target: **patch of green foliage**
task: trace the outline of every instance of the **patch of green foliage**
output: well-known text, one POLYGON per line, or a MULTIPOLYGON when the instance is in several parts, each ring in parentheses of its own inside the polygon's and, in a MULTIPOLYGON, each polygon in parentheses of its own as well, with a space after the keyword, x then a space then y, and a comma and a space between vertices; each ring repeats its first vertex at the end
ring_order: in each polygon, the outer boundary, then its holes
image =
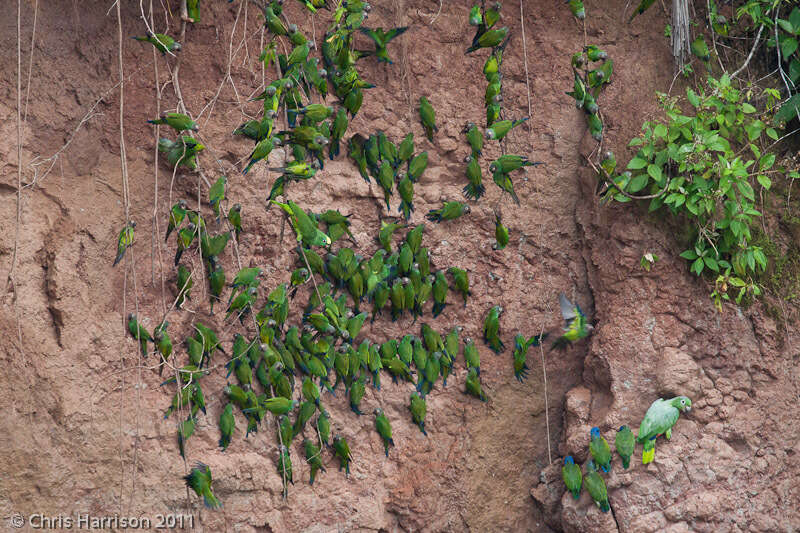
POLYGON ((651 212, 661 211, 686 220, 691 228, 690 244, 680 256, 690 262, 690 270, 699 276, 713 274, 718 276, 712 296, 718 304, 729 298, 728 289, 735 286, 737 303, 748 293, 761 294, 755 278, 767 268, 767 257, 762 248, 753 242, 751 223, 762 214, 756 207, 756 187, 763 193, 773 185, 770 175, 784 171, 775 167, 776 154, 761 150, 761 141, 778 140, 778 132, 760 119, 756 108, 750 103, 748 94, 733 87, 728 76, 724 74, 720 79, 708 78, 708 87, 699 89, 699 93, 688 88, 686 99, 691 106, 684 112, 679 99, 658 95, 666 118, 645 123, 639 136, 630 141, 629 146, 639 146, 638 151, 628 164, 627 171, 614 177, 612 186, 605 194, 606 199, 627 202, 644 192, 651 212))

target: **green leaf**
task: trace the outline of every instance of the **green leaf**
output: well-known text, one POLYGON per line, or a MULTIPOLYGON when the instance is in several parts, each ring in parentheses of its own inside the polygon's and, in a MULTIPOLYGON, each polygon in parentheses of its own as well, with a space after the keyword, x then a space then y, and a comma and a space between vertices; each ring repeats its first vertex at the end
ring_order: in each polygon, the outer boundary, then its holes
POLYGON ((750 200, 755 201, 754 191, 748 182, 744 181, 737 182, 737 187, 740 193, 750 200))
POLYGON ((703 260, 705 264, 705 266, 715 272, 719 272, 719 268, 717 263, 716 260, 711 257, 704 257, 703 260))
POLYGON ((767 135, 774 140, 778 140, 779 137, 777 131, 773 128, 767 128, 766 131, 767 135))
POLYGON ((755 259, 763 271, 765 270, 767 265, 767 259, 765 255, 761 250, 756 248, 753 252, 755 259))
POLYGON ((744 281, 740 278, 736 277, 730 277, 728 281, 732 286, 739 287, 743 287, 746 285, 744 281))
POLYGON ((699 276, 701 274, 704 267, 704 263, 702 258, 698 258, 698 259, 694 261, 691 267, 691 271, 692 271, 697 275, 699 276))
POLYGON ((781 19, 777 19, 777 23, 782 29, 788 33, 793 34, 794 34, 794 29, 791 23, 787 20, 781 19))
POLYGON ((664 138, 667 136, 668 131, 666 126, 662 124, 658 124, 654 129, 654 133, 653 131, 655 137, 664 138))
POLYGON ((647 165, 647 173, 657 182, 662 183, 662 169, 658 166, 653 164, 647 165))
POLYGON ((769 190, 771 186, 771 182, 770 178, 765 175, 757 175, 757 180, 761 186, 768 190, 769 190))
POLYGON ((647 184, 649 180, 649 176, 646 174, 639 174, 632 179, 629 184, 627 188, 629 193, 635 193, 641 191, 647 184))
POLYGON ((638 146, 643 144, 644 140, 640 137, 636 137, 631 140, 628 144, 628 146, 638 146))
POLYGON ((770 169, 774 165, 776 157, 774 154, 768 153, 761 158, 759 162, 760 170, 763 171, 770 169))
POLYGON ((781 52, 783 57, 787 58, 793 54, 798 48, 798 43, 797 39, 793 38, 785 38, 781 40, 781 52))
POLYGON ((698 256, 695 252, 694 250, 688 249, 690 250, 686 250, 680 254, 680 258, 681 257, 688 260, 694 260, 698 258, 698 256))
POLYGON ((744 102, 741 105, 741 109, 744 113, 748 114, 756 112, 756 108, 751 105, 751 104, 744 102))
POLYGON ((795 85, 800 79, 800 60, 795 55, 792 59, 789 66, 789 71, 788 73, 791 80, 795 85))
POLYGON ((690 88, 688 88, 687 91, 687 97, 690 103, 695 107, 699 107, 700 103, 700 100, 697 94, 690 88))
POLYGON ((800 30, 800 8, 796 7, 790 12, 788 19, 791 24, 795 30, 794 33, 798 33, 800 30))
POLYGON ((644 168, 648 165, 648 162, 644 159, 638 157, 634 157, 628 164, 627 168, 631 170, 636 170, 644 168))

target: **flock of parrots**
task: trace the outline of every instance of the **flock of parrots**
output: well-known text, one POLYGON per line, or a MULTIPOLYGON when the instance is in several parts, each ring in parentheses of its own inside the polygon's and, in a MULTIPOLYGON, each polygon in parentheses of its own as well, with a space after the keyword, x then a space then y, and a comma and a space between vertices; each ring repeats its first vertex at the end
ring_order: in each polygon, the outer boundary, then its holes
MULTIPOLYGON (((281 0, 274 0, 264 6, 265 27, 276 37, 286 36, 294 47, 289 54, 277 54, 274 39, 261 56, 267 67, 274 61, 282 75, 253 100, 263 100, 264 117, 241 124, 233 133, 256 142, 243 175, 280 145, 285 147, 286 161, 268 192, 267 207, 279 206, 297 234, 297 265, 288 282, 267 293, 263 306, 255 313, 265 272, 259 267, 242 268, 230 282, 219 259, 231 237, 238 241, 243 230, 239 203, 224 211, 227 178, 222 176, 210 186, 208 202, 218 228, 225 224, 228 230, 212 233, 202 213, 180 200, 170 209, 166 238, 176 234, 176 308, 180 310, 190 297, 197 274, 181 262, 184 251, 198 249, 208 283, 211 315, 215 304, 226 305, 225 321, 250 319, 257 332, 251 340, 236 332, 228 353, 214 330, 197 321, 184 343, 188 361, 161 385, 179 382, 165 418, 188 407, 189 416, 178 424, 178 443, 181 456, 206 404, 201 382, 215 353, 226 354, 229 383, 223 389, 219 445, 224 452, 231 444, 238 412, 247 420, 246 436, 256 431, 268 412, 277 417, 278 471, 284 481, 284 497, 293 478, 291 444, 310 426, 313 438, 303 438, 301 446, 310 470, 310 484, 324 468, 323 450, 328 447, 348 476, 353 457, 347 439, 337 434, 331 439, 331 418, 323 403, 322 390, 334 396, 341 383, 354 415, 360 416, 367 385, 381 389, 381 370, 414 386, 408 406, 412 421, 426 437, 427 396, 441 379, 444 388, 462 349, 459 325, 443 335, 422 322, 420 332, 384 342, 356 341, 367 318, 374 320, 389 306, 393 322, 407 314, 416 322, 430 301, 434 319, 446 308, 450 289, 460 294, 465 307, 470 293, 468 272, 454 266, 436 269, 423 242, 424 223, 408 230, 393 252, 393 235, 407 223, 381 221, 376 253, 364 258, 347 246, 333 252, 332 243, 346 236, 355 243, 348 218, 337 210, 309 213, 287 197, 291 183, 312 178, 323 167, 326 148, 330 159, 337 158, 349 121, 361 108, 364 90, 375 86, 362 79, 354 66, 362 58, 375 56, 379 62, 392 63, 387 45, 408 29, 363 28, 371 6, 361 0, 342 0, 334 9, 333 22, 320 45, 323 64, 308 55, 316 45, 285 19, 281 0), (298 287, 312 281, 313 287, 299 323, 291 324, 289 309, 298 287), (358 31, 373 41, 375 50, 358 50, 353 39, 358 31), (339 108, 311 101, 315 92, 323 102, 330 93, 336 97, 339 108), (276 131, 283 112, 288 130, 276 131)), ((485 191, 480 164, 484 140, 499 141, 526 119, 502 120, 502 56, 509 37, 508 27, 497 28, 501 4, 473 6, 468 23, 478 29, 466 54, 481 49, 491 49, 483 70, 487 82, 485 132, 471 122, 463 129, 468 143, 466 199, 479 200, 485 191)), ((428 152, 415 153, 413 132, 396 145, 381 131, 366 137, 356 133, 348 139, 348 155, 368 184, 371 177, 381 187, 388 210, 395 188, 400 196, 399 212, 407 222, 414 208, 414 188, 428 165, 428 152)), ((577 498, 582 484, 604 512, 608 510, 606 487, 595 466, 608 473, 611 448, 594 427, 590 443, 591 456, 585 477, 569 456, 562 471, 567 489, 577 498)), ((148 123, 169 126, 179 135, 175 141, 163 137, 157 145, 171 167, 197 168, 196 155, 205 148, 191 135, 199 126, 183 113, 167 113, 148 123)), ((596 89, 609 81, 612 65, 601 50, 590 47, 573 59, 576 101, 593 117, 591 93, 580 83, 596 89), (581 79, 576 69, 588 60, 605 62, 581 79)), ((641 425, 637 441, 644 444, 643 463, 653 460, 655 436, 669 433, 680 412, 690 408, 688 397, 654 401, 641 425)), ((174 353, 166 319, 150 334, 133 313, 128 316, 128 330, 146 356, 151 342, 161 358, 160 375, 174 353)), ((559 304, 566 328, 550 347, 560 349, 588 336, 594 328, 578 305, 559 294, 559 304)), ((510 173, 520 168, 542 164, 517 155, 503 155, 488 165, 496 184, 519 204, 510 173)), ((473 339, 463 340, 466 393, 487 402, 480 378, 480 355, 473 339)), ((184 479, 211 509, 222 505, 211 489, 212 478, 209 466, 199 462, 184 479)), ((513 354, 514 377, 523 382, 527 375, 526 357, 530 346, 539 346, 547 335, 527 337, 517 333, 513 354)), ((493 306, 485 316, 482 341, 498 355, 506 349, 500 337, 501 306, 493 306)), ((470 212, 469 204, 446 200, 440 208, 429 211, 425 218, 434 222, 450 221, 470 212)), ((393 442, 391 422, 380 407, 373 410, 375 426, 388 457, 393 442)), ((420 97, 419 116, 428 141, 432 142, 437 129, 434 109, 425 97, 420 97)), ((179 52, 182 45, 166 34, 149 34, 135 39, 153 44, 162 54, 179 52)), ((626 469, 634 448, 634 434, 624 425, 617 434, 616 446, 626 469)), ((135 223, 129 220, 119 235, 115 266, 133 244, 135 223)), ((497 213, 495 250, 505 248, 510 236, 497 213)), ((311 11, 329 7, 326 0, 299 0, 311 11)), ((187 1, 191 20, 199 20, 198 0, 187 1)))

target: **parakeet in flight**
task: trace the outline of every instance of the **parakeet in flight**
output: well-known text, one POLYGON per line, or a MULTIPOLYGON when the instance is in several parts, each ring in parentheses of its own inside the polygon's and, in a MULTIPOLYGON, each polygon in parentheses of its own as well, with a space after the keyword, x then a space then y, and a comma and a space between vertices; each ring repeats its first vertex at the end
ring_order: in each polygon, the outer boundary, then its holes
POLYGON ((555 340, 551 348, 565 349, 568 345, 577 340, 586 338, 595 327, 590 324, 578 305, 570 302, 563 293, 559 293, 559 300, 561 313, 566 323, 564 332, 559 338, 555 340))
POLYGON ((212 509, 217 509, 222 507, 222 503, 216 498, 211 489, 212 477, 210 468, 205 464, 198 462, 188 475, 183 476, 187 486, 191 488, 197 495, 203 497, 205 506, 212 509))
POLYGON ((388 53, 387 46, 390 41, 402 34, 409 28, 407 27, 398 27, 385 31, 381 28, 370 29, 366 28, 360 28, 361 32, 369 37, 375 43, 375 54, 379 62, 393 63, 388 53))

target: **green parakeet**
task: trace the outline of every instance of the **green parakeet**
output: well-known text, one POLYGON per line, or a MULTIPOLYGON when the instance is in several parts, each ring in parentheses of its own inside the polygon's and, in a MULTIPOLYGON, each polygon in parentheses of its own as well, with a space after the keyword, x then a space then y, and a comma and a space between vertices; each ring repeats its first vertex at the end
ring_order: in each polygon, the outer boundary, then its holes
POLYGON ((307 464, 308 462, 310 469, 310 485, 313 485, 315 479, 317 474, 320 470, 324 472, 326 471, 322 463, 321 454, 321 447, 315 446, 310 439, 305 439, 303 443, 307 464))
POLYGON ((509 155, 511 154, 501 156, 490 164, 489 170, 493 173, 497 172, 508 173, 523 167, 537 166, 545 163, 536 161, 531 161, 526 157, 518 155, 509 155))
POLYGON ((589 45, 584 48, 584 51, 589 61, 595 62, 607 59, 607 53, 595 45, 589 45))
POLYGON ((468 370, 474 368, 479 376, 480 374, 480 356, 477 347, 471 338, 466 338, 464 349, 465 365, 468 370))
POLYGON ((420 178, 427 167, 428 161, 428 155, 427 150, 416 155, 409 163, 407 174, 410 180, 416 183, 420 178))
POLYGON ((306 424, 318 409, 313 401, 305 401, 300 405, 293 428, 293 436, 296 437, 302 432, 306 424))
POLYGON ((492 123, 486 130, 485 135, 487 139, 500 141, 514 128, 527 121, 530 117, 526 117, 518 120, 503 120, 492 123))
POLYGON ((250 155, 248 163, 242 173, 247 174, 254 164, 268 157, 274 147, 274 139, 271 137, 266 137, 257 143, 250 155))
POLYGON ((580 497, 580 493, 582 482, 582 473, 580 467, 574 463, 572 456, 567 456, 564 460, 564 465, 562 468, 562 478, 568 491, 572 493, 573 498, 577 501, 580 497))
POLYGON ((154 342, 153 338, 147 330, 139 323, 135 314, 131 312, 128 316, 128 324, 127 324, 130 335, 140 343, 141 353, 144 357, 148 355, 147 342, 154 342))
POLYGON ((599 428, 593 427, 590 432, 590 440, 589 449, 595 464, 598 465, 603 472, 608 473, 611 468, 611 452, 609 444, 600 433, 599 428))
POLYGON ((329 445, 331 425, 328 413, 323 409, 318 417, 316 426, 321 439, 322 439, 322 444, 329 445))
POLYGON ((384 32, 382 28, 369 29, 367 28, 360 28, 361 32, 369 37, 375 43, 375 54, 379 62, 393 63, 388 54, 387 47, 389 42, 406 31, 409 27, 398 27, 384 32))
POLYGON ((154 330, 153 338, 157 349, 161 356, 162 363, 159 367, 159 375, 162 375, 163 369, 165 365, 168 361, 173 349, 172 342, 170 337, 164 328, 159 327, 154 330))
POLYGON ((351 410, 357 415, 360 416, 363 414, 360 410, 360 403, 362 400, 366 390, 364 377, 363 376, 351 384, 349 392, 349 402, 351 410))
POLYGON ((517 334, 515 337, 515 345, 513 355, 514 366, 513 364, 515 378, 522 383, 528 375, 528 368, 526 362, 527 354, 530 346, 527 339, 522 334, 517 334))
POLYGON ((636 16, 644 13, 648 9, 652 6, 655 0, 641 0, 641 1, 632 14, 627 23, 633 22, 632 21, 636 16))
POLYGON ((227 217, 227 219, 231 226, 234 230, 234 234, 237 241, 239 240, 239 236, 242 232, 241 213, 242 208, 240 204, 236 202, 229 210, 227 217))
POLYGON ((587 473, 585 474, 583 483, 588 493, 604 514, 610 510, 606 485, 602 477, 598 474, 594 462, 590 460, 587 464, 587 473))
POLYGON ((710 51, 704 38, 701 34, 690 45, 691 52, 702 61, 707 64, 710 58, 710 51))
POLYGON ((383 409, 377 408, 373 411, 376 416, 375 421, 375 425, 378 433, 382 439, 384 444, 386 458, 388 456, 388 451, 390 446, 395 446, 392 437, 392 432, 389 420, 385 415, 383 409))
POLYGON ((170 213, 167 231, 166 233, 165 242, 167 241, 170 234, 176 227, 179 227, 185 218, 188 207, 187 203, 182 199, 170 208, 170 213))
POLYGON ((158 33, 154 34, 148 31, 145 36, 134 36, 133 39, 143 42, 148 42, 154 45, 156 49, 164 55, 167 51, 172 52, 176 52, 181 50, 181 44, 168 35, 158 33))
POLYGON ((505 347, 499 336, 499 317, 503 310, 502 306, 494 306, 489 311, 485 319, 483 331, 483 337, 485 344, 497 354, 498 354, 504 351, 505 347))
POLYGON ((464 306, 466 306, 468 298, 471 294, 469 287, 469 278, 466 270, 455 267, 449 267, 448 272, 453 278, 456 290, 462 294, 464 306))
POLYGON ((468 123, 465 131, 466 137, 471 149, 472 155, 472 159, 477 159, 482 154, 482 150, 484 138, 477 126, 473 123, 468 123))
POLYGON ((188 226, 183 228, 178 231, 177 236, 178 245, 175 256, 174 263, 177 267, 182 256, 183 252, 190 248, 196 236, 197 227, 193 224, 189 224, 188 226))
POLYGON ((653 446, 643 452, 643 465, 652 462, 655 453, 654 448, 655 440, 659 435, 664 434, 668 440, 671 438, 671 431, 678 419, 681 412, 690 412, 692 403, 688 397, 683 396, 679 396, 671 399, 667 400, 661 398, 654 401, 648 409, 643 420, 640 425, 636 441, 641 444, 648 444, 648 441, 652 441, 653 446))
POLYGON ((585 12, 585 8, 582 0, 568 0, 570 10, 575 17, 580 20, 584 20, 586 15, 585 12))
POLYGON ((350 470, 349 468, 352 457, 349 446, 346 440, 339 435, 335 435, 333 441, 334 454, 340 460, 340 470, 345 467, 346 476, 349 476, 350 470))
POLYGON ((222 200, 225 198, 225 187, 228 179, 224 176, 222 176, 213 184, 212 184, 209 190, 209 203, 217 218, 218 221, 220 217, 220 208, 222 200))
POLYGON ((430 142, 433 142, 433 135, 434 131, 438 131, 436 124, 435 112, 428 99, 422 96, 419 101, 419 112, 422 125, 426 133, 426 136, 430 142))
POLYGON ((481 383, 476 369, 470 369, 468 372, 465 383, 467 393, 485 402, 489 401, 482 388, 481 383))
POLYGON ((623 425, 618 430, 615 437, 615 448, 618 454, 620 455, 624 469, 628 468, 634 451, 635 443, 635 438, 629 426, 623 425))
MULTIPOLYGON (((443 311, 446 306, 446 300, 449 287, 443 270, 436 271, 435 279, 433 283, 432 292, 434 300, 434 303, 432 311, 434 319, 443 311)), ((429 345, 428 349, 433 349, 429 345)))
MULTIPOLYGON (((289 481, 293 486, 293 472, 290 454, 286 445, 280 445, 277 466, 278 473, 284 479, 284 483, 289 481)), ((284 497, 288 488, 284 485, 284 497)))
POLYGON ((181 422, 178 427, 178 436, 179 452, 181 457, 185 458, 185 444, 195 431, 196 419, 190 415, 187 419, 181 422))
POLYGON ((397 157, 399 163, 410 161, 414 154, 414 136, 413 132, 409 132, 400 144, 398 148, 398 153, 397 157))
POLYGON ((476 34, 477 39, 474 39, 472 45, 465 50, 465 55, 481 48, 492 48, 498 46, 504 41, 510 30, 506 27, 488 30, 479 35, 476 34))
POLYGON ((116 266, 122 259, 127 249, 134 244, 134 228, 136 227, 136 223, 131 219, 123 228, 119 233, 117 249, 117 254, 113 266, 116 266))
POLYGON ((235 427, 235 417, 234 417, 231 403, 227 403, 220 416, 219 425, 221 436, 219 441, 219 445, 224 452, 230 444, 235 427))
POLYGON ((427 437, 427 433, 425 429, 425 420, 427 412, 427 407, 425 397, 420 397, 416 392, 412 392, 410 396, 410 403, 409 408, 411 412, 413 422, 419 427, 421 432, 427 437))
POLYGON ((485 192, 485 187, 482 183, 482 170, 478 161, 477 156, 473 154, 472 156, 468 156, 468 163, 466 169, 466 175, 469 182, 463 189, 463 194, 467 199, 476 200, 480 199, 485 192))
POLYGON ((588 115, 588 119, 589 130, 592 137, 595 141, 600 142, 602 139, 603 124, 598 114, 596 113, 592 113, 588 115))
POLYGON ((205 464, 198 462, 187 476, 183 476, 187 486, 191 488, 197 495, 203 497, 205 506, 212 509, 222 508, 222 504, 214 495, 211 488, 212 481, 212 476, 210 468, 205 464))
POLYGON ((434 222, 441 222, 447 220, 453 220, 471 211, 469 205, 456 201, 445 201, 442 207, 438 209, 430 210, 426 216, 427 219, 434 222))
POLYGON ((199 130, 197 123, 188 116, 184 114, 171 112, 162 114, 160 118, 155 120, 148 120, 147 123, 154 124, 167 125, 173 128, 177 132, 179 133, 186 130, 197 131, 199 130))
POLYGON ((412 212, 414 211, 413 196, 414 198, 414 182, 406 175, 401 173, 398 177, 402 174, 402 178, 397 185, 398 192, 402 201, 397 210, 402 213, 406 221, 408 221, 412 212))
POLYGON ((176 301, 176 306, 179 310, 185 302, 186 299, 190 299, 190 294, 193 284, 193 280, 191 272, 188 268, 183 265, 179 265, 178 269, 176 282, 177 286, 178 294, 176 301))
POLYGON ((593 331, 594 327, 588 320, 578 305, 569 301, 563 293, 559 293, 559 301, 561 313, 566 323, 563 334, 552 343, 551 350, 555 348, 563 350, 574 341, 585 338, 593 331))
POLYGON ((603 178, 613 178, 614 176, 617 164, 614 154, 610 151, 606 151, 603 156, 603 158, 600 163, 601 167, 605 173, 605 176, 600 176, 603 178))
POLYGON ((199 0, 187 0, 187 14, 191 22, 195 23, 200 21, 199 0))
MULTIPOLYGON (((224 271, 221 267, 214 270, 209 271, 209 288, 210 314, 214 314, 213 310, 215 302, 220 300, 221 293, 225 285, 225 275, 224 271)), ((246 293, 241 293, 240 296, 247 296, 246 293)))
POLYGON ((352 136, 348 142, 348 155, 355 163, 359 170, 359 172, 363 179, 368 183, 371 183, 367 169, 367 162, 364 150, 365 139, 359 134, 357 134, 352 136))
POLYGON ((503 225, 502 220, 499 214, 496 214, 495 229, 495 235, 496 241, 494 245, 493 244, 493 249, 497 250, 501 250, 505 248, 509 241, 509 231, 507 227, 503 225))

